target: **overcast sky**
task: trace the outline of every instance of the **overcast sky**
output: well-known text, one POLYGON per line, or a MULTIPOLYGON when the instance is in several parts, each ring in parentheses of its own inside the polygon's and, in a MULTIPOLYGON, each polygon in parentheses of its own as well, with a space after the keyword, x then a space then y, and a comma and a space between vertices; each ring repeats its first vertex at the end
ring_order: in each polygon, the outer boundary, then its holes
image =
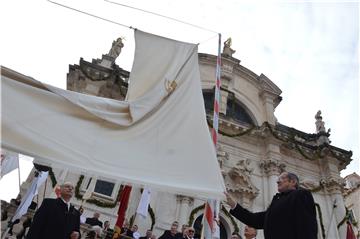
MULTIPOLYGON (((263 73, 275 83, 282 91, 283 100, 277 108, 275 114, 279 122, 307 133, 315 133, 315 113, 321 109, 326 128, 331 128, 330 140, 334 146, 353 151, 353 162, 341 173, 342 177, 355 171, 360 175, 359 153, 359 2, 317 1, 303 1, 299 2, 287 1, 255 1, 224 0, 220 1, 200 0, 163 1, 159 0, 146 1, 138 0, 112 0, 125 4, 182 20, 214 31, 206 31, 120 6, 101 0, 60 0, 56 2, 126 25, 135 27, 148 32, 179 40, 201 44, 198 51, 215 55, 217 51, 217 36, 214 32, 221 32, 223 41, 232 36, 232 48, 236 50, 234 57, 240 59, 242 65, 259 75, 263 73)), ((0 61, 2 65, 39 80, 65 89, 69 64, 78 64, 81 56, 88 61, 107 53, 111 46, 112 41, 119 37, 125 37, 125 46, 116 63, 126 70, 130 71, 134 52, 133 31, 125 27, 110 23, 61 7, 44 0, 25 1, 11 0, 2 0, 0 4, 2 37, 0 47, 0 61)), ((1 188, 14 178, 7 176, 0 181, 1 188)), ((24 162, 22 169, 25 175, 32 164, 24 162)), ((0 198, 10 197, 8 193, 0 198)))

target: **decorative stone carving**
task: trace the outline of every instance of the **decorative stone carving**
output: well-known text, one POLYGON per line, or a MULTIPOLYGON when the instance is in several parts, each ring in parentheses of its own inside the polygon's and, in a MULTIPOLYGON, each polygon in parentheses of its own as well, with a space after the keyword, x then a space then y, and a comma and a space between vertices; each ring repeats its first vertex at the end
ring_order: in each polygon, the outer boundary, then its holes
POLYGON ((332 194, 335 193, 342 193, 344 189, 345 184, 345 180, 342 178, 336 178, 332 176, 330 176, 325 178, 324 178, 320 180, 320 182, 325 188, 328 192, 332 194))
POLYGON ((228 161, 229 159, 229 154, 225 151, 223 149, 220 144, 219 146, 218 144, 217 149, 217 158, 221 171, 222 175, 225 176, 226 172, 224 170, 224 161, 228 161))
POLYGON ((305 179, 300 181, 300 187, 304 188, 308 190, 313 190, 320 187, 322 183, 306 178, 305 179))
POLYGON ((194 200, 194 198, 187 196, 180 195, 176 195, 177 201, 182 204, 187 204, 185 205, 191 206, 193 204, 194 200))
POLYGON ((240 195, 245 198, 249 201, 254 198, 258 195, 259 191, 251 181, 250 176, 251 172, 252 174, 253 169, 250 165, 250 159, 245 159, 247 160, 240 160, 236 165, 236 166, 231 168, 228 173, 226 183, 227 190, 236 194, 240 195))
POLYGON ((265 160, 260 162, 260 167, 263 171, 263 172, 269 176, 272 175, 278 175, 285 171, 285 169, 286 165, 284 163, 280 163, 280 162, 276 160, 271 160, 271 159, 269 160, 265 160))
POLYGON ((220 107, 219 112, 225 115, 226 115, 227 105, 227 101, 229 93, 227 91, 221 90, 220 93, 220 107))
POLYGON ((232 43, 232 39, 230 38, 228 38, 224 43, 223 51, 223 55, 229 56, 232 57, 232 56, 236 51, 231 48, 232 43))
POLYGON ((121 93, 121 87, 118 81, 113 77, 107 79, 105 83, 100 87, 98 94, 98 96, 108 98, 122 100, 124 99, 123 95, 121 93))

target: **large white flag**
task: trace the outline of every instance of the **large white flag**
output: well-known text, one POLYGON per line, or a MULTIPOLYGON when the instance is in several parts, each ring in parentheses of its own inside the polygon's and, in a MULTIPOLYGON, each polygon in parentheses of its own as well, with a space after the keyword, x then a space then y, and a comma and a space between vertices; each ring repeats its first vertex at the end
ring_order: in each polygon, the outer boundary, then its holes
POLYGON ((140 201, 136 212, 138 213, 136 214, 143 216, 145 218, 147 217, 148 211, 148 207, 150 203, 151 196, 151 192, 149 188, 145 187, 142 193, 140 201))
POLYGON ((17 153, 2 149, 1 150, 1 178, 5 175, 9 173, 19 167, 19 158, 17 153))
POLYGON ((38 190, 42 184, 46 181, 48 174, 48 172, 46 172, 40 171, 37 177, 35 177, 31 185, 28 189, 25 195, 15 213, 11 221, 13 222, 17 219, 20 219, 27 211, 34 197, 34 196, 38 194, 38 190))
POLYGON ((33 162, 52 167, 70 168, 82 174, 91 175, 101 175, 106 178, 111 178, 117 181, 139 186, 149 185, 153 189, 200 198, 224 199, 225 184, 216 157, 216 152, 209 133, 201 88, 200 74, 198 62, 197 45, 173 40, 136 30, 135 35, 136 47, 126 100, 122 101, 93 96, 65 90, 42 84, 28 77, 20 78, 9 72, 1 75, 1 92, 3 99, 1 127, 2 127, 2 146, 36 157, 33 162))

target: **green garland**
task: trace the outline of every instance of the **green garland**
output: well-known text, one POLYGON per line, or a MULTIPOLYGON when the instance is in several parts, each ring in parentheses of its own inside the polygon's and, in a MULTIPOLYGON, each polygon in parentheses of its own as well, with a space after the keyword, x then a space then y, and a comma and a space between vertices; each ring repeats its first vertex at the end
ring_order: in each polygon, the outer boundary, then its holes
POLYGON ((358 223, 359 222, 354 221, 356 222, 351 222, 350 219, 350 212, 347 207, 345 207, 346 213, 344 217, 337 226, 337 228, 340 228, 346 221, 350 221, 353 226, 357 227, 358 223))
MULTIPOLYGON (((195 217, 195 216, 200 210, 204 210, 205 206, 205 204, 204 204, 197 207, 191 211, 188 222, 188 225, 193 225, 195 217)), ((235 230, 233 231, 238 232, 239 232, 239 228, 235 221, 233 217, 226 209, 223 205, 222 205, 221 209, 227 217, 229 217, 233 226, 235 230)))
POLYGON ((52 172, 52 168, 50 168, 48 172, 49 172, 50 179, 51 179, 53 189, 57 184, 57 181, 53 171, 52 172))
POLYGON ((322 214, 320 206, 318 203, 315 203, 315 206, 318 212, 320 223, 321 230, 323 238, 326 238, 325 232, 325 228, 323 222, 322 214))
POLYGON ((192 225, 194 221, 195 213, 196 215, 199 211, 204 209, 205 208, 205 204, 201 205, 192 210, 189 217, 188 224, 188 225, 192 225))
POLYGON ((151 229, 152 231, 155 224, 155 214, 151 206, 149 204, 148 211, 148 212, 151 218, 152 223, 151 224, 151 229))
POLYGON ((235 233, 239 233, 239 231, 240 231, 238 226, 235 221, 234 217, 230 214, 230 211, 229 213, 223 205, 222 205, 221 209, 224 213, 226 216, 230 218, 231 222, 235 229, 234 231, 235 233))
MULTIPOLYGON (((119 199, 121 190, 119 190, 115 201, 110 203, 109 202, 105 202, 97 199, 92 199, 86 200, 87 203, 97 205, 95 206, 106 208, 113 208, 116 206, 119 199)), ((80 187, 84 178, 84 175, 80 175, 79 179, 75 188, 75 197, 79 200, 83 200, 82 197, 82 196, 80 193, 80 187)))

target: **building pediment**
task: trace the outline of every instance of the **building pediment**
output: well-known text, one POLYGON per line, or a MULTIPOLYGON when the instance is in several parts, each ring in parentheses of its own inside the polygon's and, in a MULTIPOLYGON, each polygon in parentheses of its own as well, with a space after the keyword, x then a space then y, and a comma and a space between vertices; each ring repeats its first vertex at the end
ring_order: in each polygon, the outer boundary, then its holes
POLYGON ((259 81, 263 91, 265 91, 271 93, 275 95, 280 95, 282 93, 281 89, 272 82, 268 77, 263 74, 261 74, 258 78, 259 81))

